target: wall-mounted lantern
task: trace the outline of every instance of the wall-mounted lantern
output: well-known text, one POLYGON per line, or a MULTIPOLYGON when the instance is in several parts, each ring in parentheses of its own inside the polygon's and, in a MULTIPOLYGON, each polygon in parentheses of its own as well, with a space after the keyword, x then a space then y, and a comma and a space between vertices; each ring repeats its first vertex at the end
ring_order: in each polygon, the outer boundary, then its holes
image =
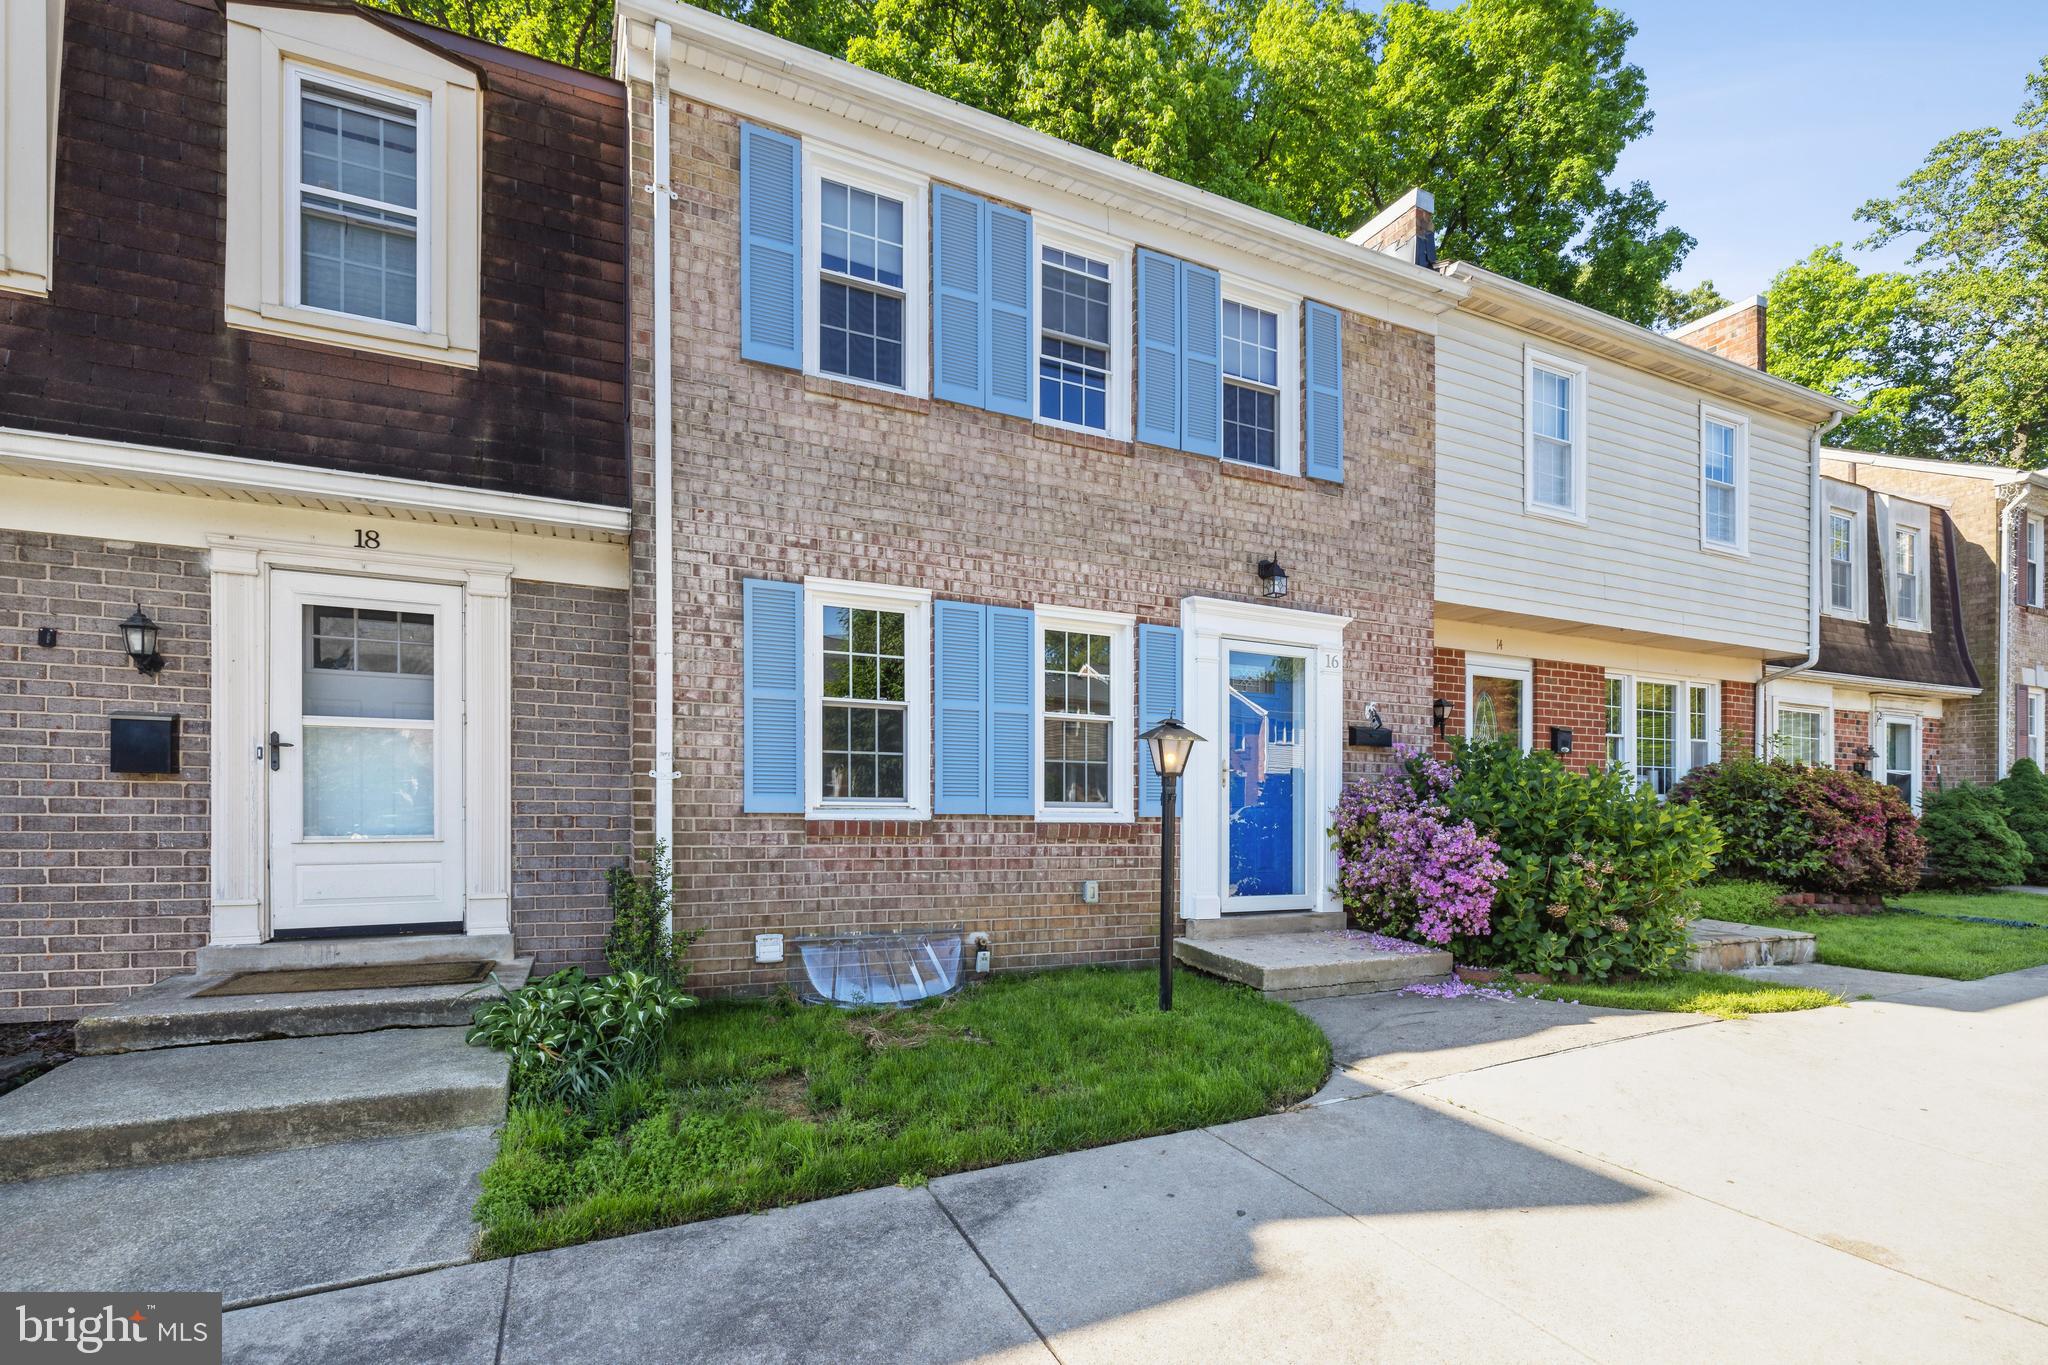
POLYGON ((1432 722, 1435 730, 1439 737, 1443 736, 1450 711, 1450 704, 1448 700, 1438 697, 1432 703, 1432 722))
POLYGON ((133 614, 120 624, 126 651, 140 673, 153 677, 164 668, 166 662, 158 651, 159 627, 143 610, 138 603, 133 614))
POLYGON ((1286 597, 1289 590, 1289 581, 1287 572, 1277 560, 1266 559, 1260 561, 1257 567, 1257 573, 1263 584, 1264 595, 1272 600, 1286 597))

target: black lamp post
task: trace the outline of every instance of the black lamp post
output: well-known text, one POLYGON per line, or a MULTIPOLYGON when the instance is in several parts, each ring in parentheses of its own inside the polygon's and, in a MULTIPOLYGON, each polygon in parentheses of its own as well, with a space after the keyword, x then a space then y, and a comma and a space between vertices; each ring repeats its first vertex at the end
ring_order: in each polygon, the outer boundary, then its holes
POLYGON ((1182 725, 1177 718, 1170 717, 1140 736, 1149 746, 1155 768, 1161 779, 1162 846, 1161 859, 1159 968, 1159 1006, 1162 1011, 1172 1010, 1171 946, 1172 942, 1172 910, 1176 898, 1177 784, 1194 746, 1202 738, 1182 725))
POLYGON ((158 650, 159 628, 137 603, 134 613, 121 623, 125 649, 140 673, 153 676, 165 667, 165 662, 158 650))

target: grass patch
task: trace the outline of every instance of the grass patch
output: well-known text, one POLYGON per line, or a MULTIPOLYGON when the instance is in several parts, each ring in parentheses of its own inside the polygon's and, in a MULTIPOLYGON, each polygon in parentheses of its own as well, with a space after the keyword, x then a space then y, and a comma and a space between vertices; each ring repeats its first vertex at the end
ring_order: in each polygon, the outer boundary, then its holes
POLYGON ((1681 971, 1670 976, 1597 984, 1549 984, 1533 988, 1539 998, 1572 1002, 1589 1006, 1636 1010, 1701 1013, 1729 1019, 1759 1014, 1797 1011, 1841 1004, 1841 997, 1825 990, 1710 972, 1681 971))
POLYGON ((588 1115, 542 1106, 513 1106, 476 1210, 485 1255, 502 1256, 894 1184, 914 1187, 938 1175, 1244 1118, 1281 1108, 1315 1093, 1330 1070, 1330 1047, 1319 1029, 1295 1011, 1246 989, 1178 972, 1173 1013, 1156 1011, 1156 976, 1143 970, 1075 969, 996 979, 943 1001, 902 1011, 845 1012, 787 1001, 712 1003, 685 1014, 650 1072, 618 1084, 588 1115))
POLYGON ((1815 933, 1817 961, 1828 965, 1967 980, 2048 964, 2048 898, 2015 892, 1977 894, 1918 892, 1887 901, 1896 910, 1920 912, 1862 916, 1787 913, 1774 906, 1777 889, 1767 883, 1730 881, 1705 884, 1695 889, 1703 916, 1815 933), (2045 927, 2037 930, 1973 922, 1968 917, 2025 921, 2045 927))

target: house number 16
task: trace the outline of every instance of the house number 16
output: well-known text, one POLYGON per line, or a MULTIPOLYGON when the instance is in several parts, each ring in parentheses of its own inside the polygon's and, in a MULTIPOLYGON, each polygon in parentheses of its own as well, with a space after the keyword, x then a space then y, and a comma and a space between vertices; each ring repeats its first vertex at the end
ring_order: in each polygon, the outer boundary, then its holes
POLYGON ((355 534, 355 549, 380 549, 380 531, 373 529, 356 529, 355 534))

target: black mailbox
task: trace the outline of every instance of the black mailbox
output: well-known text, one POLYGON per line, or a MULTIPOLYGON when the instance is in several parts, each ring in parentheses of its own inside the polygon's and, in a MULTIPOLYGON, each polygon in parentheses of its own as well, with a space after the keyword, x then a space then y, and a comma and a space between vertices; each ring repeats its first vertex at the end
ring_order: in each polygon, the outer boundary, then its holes
POLYGON ((112 772, 128 774, 176 774, 179 770, 178 741, 178 717, 174 715, 133 715, 110 717, 110 734, 109 767, 112 772))
POLYGON ((1350 725, 1348 736, 1348 744, 1355 747, 1374 747, 1379 748, 1392 747, 1393 737, 1391 729, 1382 725, 1350 725))
POLYGON ((1561 755, 1572 754, 1574 735, 1570 728, 1552 726, 1549 730, 1551 751, 1561 755))

